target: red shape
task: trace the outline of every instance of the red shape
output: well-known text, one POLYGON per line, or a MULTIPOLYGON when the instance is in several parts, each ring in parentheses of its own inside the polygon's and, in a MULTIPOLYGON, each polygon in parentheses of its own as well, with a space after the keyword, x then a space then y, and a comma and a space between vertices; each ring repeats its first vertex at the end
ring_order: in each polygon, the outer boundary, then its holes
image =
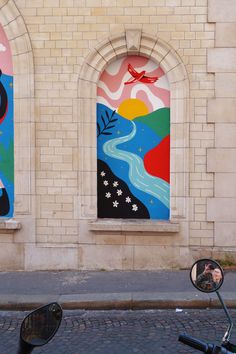
POLYGON ((144 165, 147 172, 152 175, 160 178, 168 182, 169 184, 170 178, 170 135, 168 135, 154 148, 152 150, 148 151, 144 157, 144 165))
POLYGON ((124 83, 125 85, 137 82, 138 81, 146 83, 153 83, 157 81, 158 79, 158 77, 150 77, 145 75, 146 71, 143 71, 139 73, 133 68, 131 64, 128 64, 128 70, 129 72, 132 76, 132 78, 128 80, 128 81, 124 83))

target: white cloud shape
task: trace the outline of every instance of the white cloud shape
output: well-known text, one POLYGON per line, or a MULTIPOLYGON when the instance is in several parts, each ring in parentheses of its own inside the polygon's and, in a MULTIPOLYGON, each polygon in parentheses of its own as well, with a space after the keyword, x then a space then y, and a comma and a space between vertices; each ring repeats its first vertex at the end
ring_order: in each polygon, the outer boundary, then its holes
POLYGON ((0 52, 5 52, 6 51, 6 47, 1 43, 0 44, 0 52))

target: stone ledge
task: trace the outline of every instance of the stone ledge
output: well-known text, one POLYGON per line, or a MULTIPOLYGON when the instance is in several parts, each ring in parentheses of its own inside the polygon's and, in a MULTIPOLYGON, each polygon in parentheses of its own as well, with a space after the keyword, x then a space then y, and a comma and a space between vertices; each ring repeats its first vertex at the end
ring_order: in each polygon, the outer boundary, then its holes
POLYGON ((20 230, 22 226, 21 223, 15 220, 9 219, 11 220, 0 220, 0 231, 7 231, 16 230, 20 230))
POLYGON ((178 233, 180 229, 179 223, 176 221, 146 221, 142 220, 142 221, 136 220, 138 221, 124 220, 108 220, 104 219, 104 220, 89 221, 89 230, 94 231, 101 231, 134 232, 140 232, 141 235, 143 232, 160 233, 178 233))

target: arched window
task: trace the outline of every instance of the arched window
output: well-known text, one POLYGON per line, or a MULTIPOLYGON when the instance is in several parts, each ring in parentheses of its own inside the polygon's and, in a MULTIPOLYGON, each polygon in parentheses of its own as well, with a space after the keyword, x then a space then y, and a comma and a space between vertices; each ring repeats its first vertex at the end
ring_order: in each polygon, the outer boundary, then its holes
POLYGON ((97 93, 97 185, 98 205, 97 210, 99 218, 150 219, 169 220, 170 214, 170 92, 168 79, 161 67, 149 58, 138 55, 129 55, 116 60, 106 67, 99 79, 97 93))
MULTIPOLYGON (((89 54, 85 60, 80 72, 78 92, 79 146, 79 199, 78 216, 80 220, 88 220, 87 224, 90 230, 95 231, 113 230, 119 231, 148 229, 152 232, 164 231, 175 232, 179 228, 172 225, 178 220, 182 220, 188 216, 189 208, 189 191, 188 187, 189 175, 189 84, 186 70, 177 52, 167 43, 161 39, 138 30, 127 30, 123 32, 112 35, 96 46, 89 54), (149 127, 146 120, 144 127, 160 138, 159 145, 157 139, 151 147, 149 139, 141 134, 138 146, 128 141, 123 142, 112 147, 131 155, 136 147, 136 156, 142 155, 143 166, 148 174, 156 180, 161 177, 165 186, 164 190, 166 194, 165 204, 160 201, 165 207, 165 211, 160 212, 160 208, 155 209, 156 215, 149 212, 140 214, 138 223, 136 219, 132 224, 126 220, 122 223, 123 216, 109 215, 110 209, 117 210, 116 206, 121 193, 118 187, 115 191, 117 198, 113 200, 114 204, 103 212, 100 208, 100 190, 104 189, 99 187, 96 182, 106 183, 106 179, 98 181, 98 176, 105 177, 103 169, 98 171, 98 158, 104 153, 104 149, 110 148, 105 141, 110 141, 115 132, 119 132, 118 123, 126 123, 126 132, 122 137, 126 137, 132 133, 132 127, 144 124, 145 116, 154 115, 159 108, 167 111, 171 106, 169 124, 164 125, 167 129, 164 135, 155 132, 155 127, 149 127), (117 72, 116 65, 121 62, 125 64, 122 70, 126 73, 121 80, 116 82, 112 79, 110 83, 114 87, 123 84, 127 90, 133 91, 127 98, 133 103, 131 112, 138 107, 146 113, 132 119, 122 116, 128 113, 131 106, 124 97, 124 105, 120 102, 113 103, 105 102, 100 93, 102 86, 104 87, 104 77, 111 72, 117 72), (156 86, 165 92, 166 98, 163 102, 163 97, 156 95, 149 95, 148 100, 157 102, 155 108, 150 108, 150 103, 146 103, 144 97, 151 84, 142 82, 142 78, 157 76, 156 86), (158 153, 159 157, 163 154, 166 167, 161 171, 156 172, 156 167, 160 165, 155 149, 164 145, 166 153, 158 153), (153 70, 140 63, 131 63, 130 72, 128 68, 130 59, 145 61, 153 66, 153 70), (166 141, 170 138, 170 150, 166 149, 166 141), (144 217, 150 218, 150 222, 143 222, 144 217), (138 82, 124 84, 134 79, 138 82), (148 142, 143 151, 143 141, 148 142), (140 92, 136 91, 138 86, 143 88, 140 92), (165 219, 166 223, 157 221, 165 219), (168 150, 171 153, 168 161, 168 150), (145 165, 145 157, 149 163, 145 165), (170 104, 167 103, 169 94, 170 104), (140 99, 135 102, 131 99, 140 99), (101 134, 103 130, 107 134, 101 134), (166 180, 170 177, 170 183, 166 180), (117 216, 117 222, 113 222, 117 216), (100 137, 104 140, 104 145, 100 137), (170 169, 167 173, 169 164, 170 169)), ((136 192, 144 207, 149 203, 140 197, 141 191, 137 186, 132 186, 128 182, 130 164, 120 159, 109 156, 109 164, 112 160, 126 168, 125 178, 117 173, 117 165, 112 172, 115 177, 122 177, 127 187, 132 194, 130 200, 136 192)), ((137 202, 131 204, 137 219, 137 202)), ((118 93, 112 92, 111 97, 117 98, 120 94, 118 89, 118 93)), ((124 218, 131 218, 131 214, 124 213, 124 218)), ((104 200, 110 199, 108 193, 104 200)), ((163 120, 168 121, 167 114, 163 120)), ((147 194, 151 203, 151 195, 147 194)), ((139 172, 135 171, 136 177, 139 172)), ((136 183, 134 178, 132 184, 136 183)), ((116 178, 115 182, 120 182, 116 178)))
POLYGON ((0 23, 0 217, 12 217, 14 212, 14 136, 13 132, 14 130, 13 123, 14 125, 13 114, 13 75, 12 58, 10 46, 2 25, 0 23))

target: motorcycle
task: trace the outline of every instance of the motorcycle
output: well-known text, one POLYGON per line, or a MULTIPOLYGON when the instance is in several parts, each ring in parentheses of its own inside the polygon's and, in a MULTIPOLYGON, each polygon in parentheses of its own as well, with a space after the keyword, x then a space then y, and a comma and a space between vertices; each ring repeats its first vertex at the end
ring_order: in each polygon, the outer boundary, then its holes
POLYGON ((217 262, 210 259, 200 259, 193 264, 190 271, 190 278, 192 283, 195 288, 205 293, 210 293, 215 292, 223 308, 229 324, 225 333, 221 341, 221 345, 216 345, 213 343, 206 343, 206 342, 191 336, 185 333, 179 335, 179 341, 196 349, 206 354, 231 354, 236 353, 236 344, 230 343, 230 338, 232 331, 233 327, 233 323, 232 318, 223 299, 218 291, 222 285, 224 280, 224 273, 222 268, 217 262))
POLYGON ((46 344, 53 338, 57 331, 61 323, 62 317, 62 310, 59 304, 54 302, 39 308, 27 315, 21 324, 19 345, 18 349, 17 354, 30 354, 36 346, 37 347, 42 346, 46 344))

